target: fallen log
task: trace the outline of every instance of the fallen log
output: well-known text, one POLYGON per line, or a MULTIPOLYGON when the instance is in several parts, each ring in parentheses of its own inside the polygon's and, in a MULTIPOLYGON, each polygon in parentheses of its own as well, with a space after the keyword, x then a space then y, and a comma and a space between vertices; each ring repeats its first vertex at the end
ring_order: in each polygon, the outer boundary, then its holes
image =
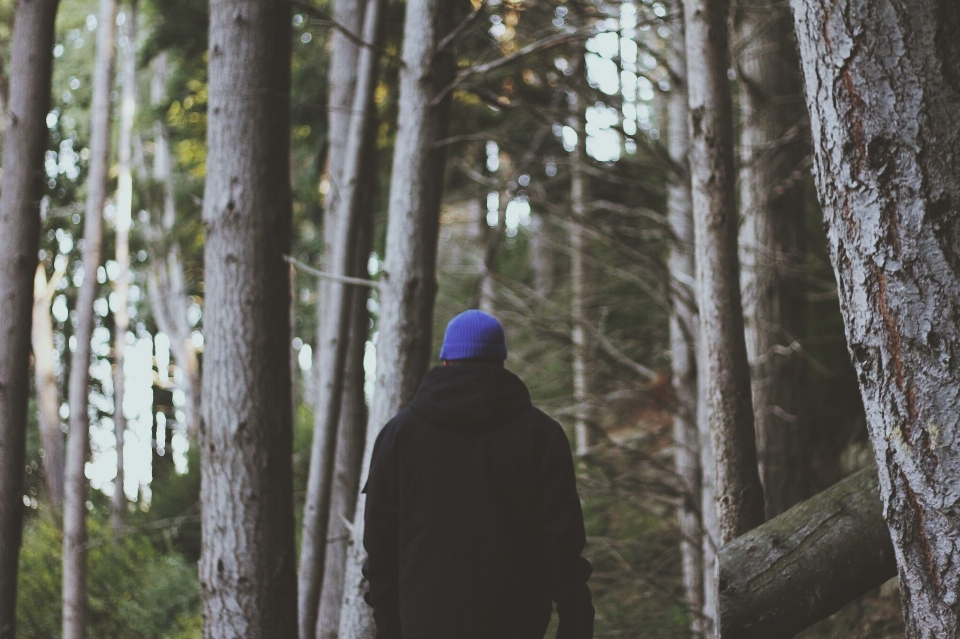
POLYGON ((719 554, 719 598, 720 636, 724 639, 765 639, 791 637, 805 628, 833 613, 896 575, 896 563, 888 529, 883 517, 876 470, 868 467, 722 547, 719 554))

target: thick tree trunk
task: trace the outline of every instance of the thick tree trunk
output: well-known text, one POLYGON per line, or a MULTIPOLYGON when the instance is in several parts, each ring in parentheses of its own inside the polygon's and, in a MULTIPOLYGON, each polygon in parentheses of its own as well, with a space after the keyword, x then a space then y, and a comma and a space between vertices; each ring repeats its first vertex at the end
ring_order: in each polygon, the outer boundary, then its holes
POLYGON ((598 426, 595 422, 595 412, 591 403, 589 364, 590 348, 587 332, 586 293, 591 288, 588 280, 587 255, 588 245, 583 228, 586 223, 587 178, 582 165, 588 160, 585 151, 584 108, 583 99, 577 92, 571 93, 569 108, 571 113, 566 124, 575 131, 577 138, 576 145, 570 155, 570 208, 569 237, 571 268, 571 317, 572 325, 571 340, 573 347, 573 393, 577 411, 575 423, 575 444, 577 454, 584 454, 596 444, 598 426))
POLYGON ((52 298, 59 282, 63 276, 67 259, 58 260, 57 268, 48 283, 43 265, 38 265, 35 280, 32 333, 35 379, 43 456, 43 470, 48 499, 54 510, 59 511, 63 504, 64 478, 64 452, 62 422, 59 412, 61 402, 55 367, 55 349, 53 324, 51 314, 52 298))
MULTIPOLYGON (((460 7, 455 3, 437 0, 409 0, 406 11, 400 81, 398 126, 389 199, 385 273, 382 280, 375 388, 364 449, 363 476, 368 472, 373 443, 379 430, 399 409, 411 400, 427 368, 430 355, 434 305, 436 293, 436 263, 440 207, 443 190, 447 147, 434 145, 447 134, 451 103, 449 94, 433 105, 434 97, 453 80, 455 68, 451 49, 437 50, 438 43, 453 29, 460 7)), ((362 546, 364 495, 359 494, 345 580, 344 600, 340 623, 339 639, 366 639, 373 636, 373 619, 362 597, 361 568, 365 554, 362 546)))
POLYGON ((696 302, 693 223, 689 176, 685 169, 689 147, 688 108, 685 81, 684 34, 679 0, 674 0, 673 9, 678 18, 674 19, 670 63, 675 76, 668 104, 668 150, 674 166, 684 169, 682 173, 673 175, 667 189, 667 208, 673 239, 670 249, 668 269, 671 277, 672 309, 669 328, 671 349, 672 379, 675 401, 673 428, 676 449, 675 462, 681 493, 678 515, 681 537, 682 575, 685 595, 691 615, 691 629, 694 636, 702 635, 703 584, 704 570, 702 542, 703 532, 700 518, 701 478, 699 436, 697 422, 698 385, 697 364, 697 337, 699 329, 696 302))
POLYGON ((114 414, 117 460, 117 473, 114 480, 114 494, 112 498, 111 522, 115 532, 119 531, 123 524, 127 507, 127 501, 124 491, 124 437, 126 430, 126 418, 123 411, 125 380, 124 370, 126 339, 130 320, 127 308, 131 276, 130 267, 129 238, 132 216, 133 181, 132 176, 132 135, 136 112, 136 70, 137 0, 132 0, 126 12, 125 28, 126 42, 121 72, 122 82, 119 146, 119 164, 116 221, 116 261, 119 267, 119 274, 115 283, 114 336, 114 414))
POLYGON ((86 590, 86 523, 87 481, 84 470, 87 456, 89 424, 88 404, 91 339, 95 321, 93 307, 99 288, 97 273, 101 261, 102 245, 102 215, 106 197, 106 188, 110 143, 110 124, 112 112, 109 98, 113 76, 114 38, 117 7, 117 0, 101 0, 98 14, 96 56, 92 89, 91 116, 90 162, 88 171, 82 259, 83 278, 77 297, 76 349, 73 354, 69 383, 69 428, 66 451, 63 556, 63 639, 83 639, 85 634, 86 590))
MULTIPOLYGON (((351 324, 352 296, 363 294, 339 282, 321 281, 322 302, 317 344, 318 351, 316 376, 317 388, 314 433, 304 515, 299 580, 300 613, 299 620, 301 639, 308 639, 315 636, 329 529, 339 427, 344 386, 345 368, 351 324)), ((356 272, 357 244, 363 181, 363 159, 368 132, 375 121, 373 94, 379 67, 377 54, 372 47, 357 47, 357 56, 351 71, 356 77, 345 143, 340 151, 327 208, 327 223, 333 226, 334 232, 328 233, 324 259, 326 270, 335 275, 348 276, 356 272)), ((365 42, 376 43, 384 0, 367 0, 364 4, 362 37, 365 42)))
POLYGON ((2 152, 3 138, 7 123, 6 119, 9 94, 9 79, 6 72, 4 59, 0 58, 0 150, 2 152))
POLYGON ((883 519, 876 469, 868 467, 726 545, 720 552, 720 636, 741 639, 765 639, 771 637, 790 637, 816 622, 827 617, 858 597, 876 588, 896 574, 896 563, 889 533, 883 519))
POLYGON ((296 567, 292 475, 292 417, 289 367, 290 309, 288 272, 284 257, 289 252, 292 214, 290 176, 291 7, 282 0, 215 0, 211 2, 209 79, 208 172, 204 197, 205 247, 205 373, 203 377, 201 492, 203 535, 200 568, 205 639, 270 639, 297 635, 296 567))
POLYGON ((0 118, 6 121, 0 187, 0 300, 3 310, 0 314, 0 639, 14 638, 19 554, 22 533, 24 460, 29 389, 29 361, 34 282, 39 242, 44 150, 47 138, 45 119, 49 108, 56 0, 20 0, 16 5, 12 39, 11 71, 8 112, 0 113, 0 118))
POLYGON ((727 2, 723 0, 688 0, 685 9, 685 18, 691 141, 690 160, 698 278, 699 283, 700 335, 705 352, 705 367, 699 372, 706 376, 706 389, 716 468, 716 493, 721 543, 725 543, 764 522, 763 495, 758 473, 748 364, 744 334, 739 282, 739 262, 737 252, 737 217, 733 147, 732 108, 728 78, 727 2))
POLYGON ((741 275, 746 343, 752 370, 752 390, 760 476, 764 489, 766 517, 771 518, 809 496, 811 488, 808 430, 804 421, 804 363, 798 346, 805 333, 804 238, 804 198, 799 167, 808 149, 801 129, 804 116, 801 81, 789 6, 778 0, 743 0, 738 4, 737 37, 742 49, 737 62, 740 70, 741 144, 740 190, 743 222, 740 231, 741 275))
MULTIPOLYGON (((171 236, 176 220, 176 210, 173 191, 172 160, 169 149, 169 134, 165 124, 159 120, 154 123, 154 153, 153 178, 161 186, 163 194, 159 209, 159 224, 151 229, 157 254, 151 265, 152 273, 148 286, 151 305, 159 330, 170 338, 173 358, 183 371, 182 389, 185 396, 185 412, 187 432, 191 442, 197 441, 201 416, 200 370, 197 350, 192 341, 187 312, 189 299, 179 245, 174 243, 164 251, 163 238, 171 236)), ((166 100, 167 58, 165 53, 160 53, 152 62, 151 103, 156 109, 166 100)))
POLYGON ((960 637, 960 519, 957 514, 960 485, 960 395, 960 331, 960 154, 960 16, 954 4, 943 0, 919 0, 907 6, 890 0, 843 0, 830 4, 793 2, 815 152, 815 169, 850 351, 857 373, 879 471, 880 490, 899 568, 901 593, 908 638, 960 637))

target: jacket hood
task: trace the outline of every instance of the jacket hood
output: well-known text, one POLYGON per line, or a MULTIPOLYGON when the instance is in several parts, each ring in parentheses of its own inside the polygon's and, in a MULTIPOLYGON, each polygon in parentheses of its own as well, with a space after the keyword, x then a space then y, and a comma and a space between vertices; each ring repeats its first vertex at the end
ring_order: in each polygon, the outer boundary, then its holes
POLYGON ((503 425, 511 418, 527 409, 531 404, 530 393, 521 379, 513 373, 501 367, 482 364, 456 364, 448 366, 438 366, 429 371, 422 382, 411 404, 411 409, 422 417, 436 426, 447 429, 462 431, 474 431, 495 429, 503 425))

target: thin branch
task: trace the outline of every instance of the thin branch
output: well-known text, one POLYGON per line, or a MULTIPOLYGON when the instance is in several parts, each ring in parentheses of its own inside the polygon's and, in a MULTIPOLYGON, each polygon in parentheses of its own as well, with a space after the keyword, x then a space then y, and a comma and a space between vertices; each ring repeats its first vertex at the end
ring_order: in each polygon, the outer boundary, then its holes
POLYGON ((349 40, 355 44, 362 47, 368 48, 397 62, 403 68, 405 65, 400 57, 372 43, 366 42, 362 37, 355 33, 324 11, 314 6, 309 2, 305 0, 290 0, 292 6, 302 11, 311 17, 321 21, 339 31, 349 40))
POLYGON ((290 256, 284 256, 285 261, 300 270, 306 273, 322 279, 338 282, 343 284, 361 286, 379 290, 380 286, 379 282, 368 279, 345 276, 338 275, 316 269, 290 256))
POLYGON ((465 17, 463 21, 438 43, 436 54, 438 54, 446 49, 454 39, 473 24, 480 15, 486 4, 485 0, 482 0, 479 5, 469 14, 465 17))
POLYGON ((592 28, 588 30, 557 34, 544 38, 522 48, 513 53, 483 64, 473 66, 460 72, 453 81, 438 94, 431 102, 431 107, 436 106, 452 91, 465 80, 473 75, 482 74, 501 68, 527 56, 535 54, 569 42, 588 39, 596 34, 592 28))

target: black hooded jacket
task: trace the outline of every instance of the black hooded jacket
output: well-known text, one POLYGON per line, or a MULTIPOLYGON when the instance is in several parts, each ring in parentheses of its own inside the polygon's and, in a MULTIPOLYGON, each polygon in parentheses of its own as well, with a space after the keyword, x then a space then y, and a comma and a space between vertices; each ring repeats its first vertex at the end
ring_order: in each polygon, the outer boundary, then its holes
POLYGON ((430 370, 412 403, 385 426, 375 444, 367 486, 364 545, 369 557, 363 571, 370 585, 365 600, 373 607, 378 639, 543 639, 554 601, 559 615, 558 639, 592 639, 594 612, 587 583, 592 568, 581 555, 586 540, 569 441, 560 425, 532 406, 527 388, 516 375, 500 367, 481 364, 459 364, 430 370))

